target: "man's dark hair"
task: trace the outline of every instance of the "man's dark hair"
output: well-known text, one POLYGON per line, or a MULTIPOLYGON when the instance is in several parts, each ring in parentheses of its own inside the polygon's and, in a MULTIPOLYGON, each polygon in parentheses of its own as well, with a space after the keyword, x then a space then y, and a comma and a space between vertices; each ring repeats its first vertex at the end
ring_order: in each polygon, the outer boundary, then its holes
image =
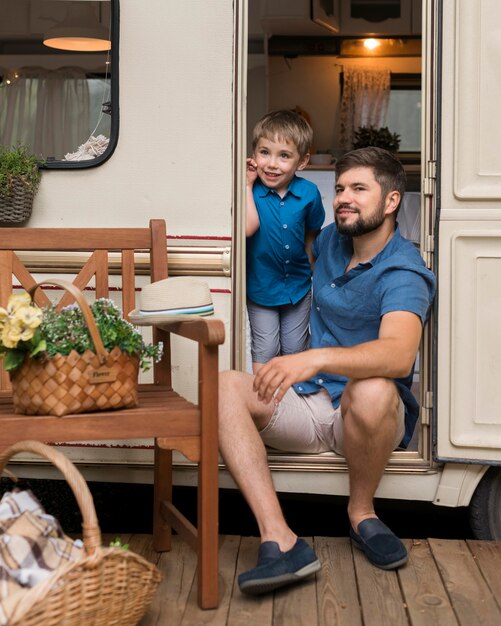
POLYGON ((398 191, 400 194, 400 202, 394 214, 396 216, 401 205, 405 190, 406 182, 406 174, 400 161, 390 152, 384 149, 376 147, 366 147, 350 151, 343 155, 336 163, 335 168, 337 177, 349 170, 359 167, 367 167, 372 169, 375 179, 381 187, 382 193, 384 199, 391 191, 398 191))

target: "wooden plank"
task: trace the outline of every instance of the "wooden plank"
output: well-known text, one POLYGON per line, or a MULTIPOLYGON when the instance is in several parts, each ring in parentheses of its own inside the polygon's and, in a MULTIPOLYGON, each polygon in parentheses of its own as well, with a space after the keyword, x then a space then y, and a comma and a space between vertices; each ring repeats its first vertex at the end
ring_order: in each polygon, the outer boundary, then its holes
POLYGON ((151 534, 132 534, 127 542, 121 535, 119 537, 122 543, 128 543, 130 550, 142 556, 151 563, 158 565, 161 554, 153 549, 153 539, 151 534))
POLYGON ((450 603, 448 595, 426 540, 404 540, 409 556, 408 564, 398 570, 398 576, 409 615, 413 626, 450 626, 459 624, 450 603))
POLYGON ((314 544, 316 552, 322 564, 321 574, 317 576, 317 599, 319 626, 362 626, 361 608, 357 591, 357 584, 351 547, 349 539, 345 538, 339 538, 315 537, 314 544))
MULTIPOLYGON (((219 595, 220 603, 218 609, 206 610, 200 609, 197 602, 197 584, 194 584, 190 592, 185 613, 180 624, 186 626, 209 624, 213 626, 225 626, 227 621, 235 575, 235 566, 237 559, 240 541, 240 536, 220 536, 219 567, 219 595)), ((174 621, 169 621, 169 624, 174 624, 174 621)))
POLYGON ((489 541, 467 540, 467 544, 490 589, 497 604, 501 609, 501 542, 497 541, 489 541))
MULTIPOLYGON (((316 576, 310 578, 305 581, 295 585, 275 592, 273 624, 275 626, 303 626, 311 626, 318 623, 318 614, 316 602, 316 576)), ((304 538, 310 545, 313 543, 311 538, 304 538)))
MULTIPOLYGON (((273 614, 273 594, 268 594, 257 596, 250 596, 241 593, 238 586, 237 576, 235 576, 228 619, 228 623, 232 626, 248 626, 254 624, 261 626, 271 626, 273 614)), ((259 537, 242 537, 239 550, 236 571, 237 575, 256 566, 257 557, 260 541, 259 537)))
POLYGON ((429 539, 430 548, 437 564, 460 625, 469 626, 475 624, 501 624, 501 612, 466 543, 460 540, 429 539))
POLYGON ((364 626, 408 626, 408 618, 404 601, 399 587, 397 573, 393 571, 385 571, 371 565, 363 553, 354 547, 353 552, 360 599, 362 607, 362 613, 364 626))
POLYGON ((196 553, 178 536, 173 536, 172 541, 172 550, 161 554, 158 562, 158 566, 162 574, 163 578, 148 610, 137 626, 176 626, 180 624, 186 609, 187 601, 193 585, 197 563, 196 553))

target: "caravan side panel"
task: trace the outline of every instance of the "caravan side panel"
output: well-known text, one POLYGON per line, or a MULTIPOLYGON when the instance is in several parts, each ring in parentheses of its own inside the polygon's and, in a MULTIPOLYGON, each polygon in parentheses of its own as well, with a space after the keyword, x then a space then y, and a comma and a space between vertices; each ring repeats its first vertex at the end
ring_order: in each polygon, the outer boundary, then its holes
POLYGON ((437 449, 438 458, 501 462, 501 327, 499 323, 501 306, 501 127, 498 122, 501 97, 501 42, 498 35, 501 25, 501 6, 497 0, 443 2, 443 104, 441 176, 441 208, 439 232, 438 400, 437 449))

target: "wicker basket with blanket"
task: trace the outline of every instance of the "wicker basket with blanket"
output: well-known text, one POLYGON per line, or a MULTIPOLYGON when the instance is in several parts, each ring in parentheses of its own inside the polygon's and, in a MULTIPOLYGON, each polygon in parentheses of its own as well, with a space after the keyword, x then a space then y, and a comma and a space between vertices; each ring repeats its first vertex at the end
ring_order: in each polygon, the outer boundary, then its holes
POLYGON ((0 600, 0 612, 7 613, 7 626, 129 626, 135 626, 142 617, 156 590, 161 578, 158 568, 140 556, 120 547, 101 547, 101 535, 91 494, 85 481, 77 469, 62 453, 51 447, 36 441, 21 441, 0 453, 0 474, 12 456, 22 452, 34 453, 51 461, 62 473, 72 490, 82 514, 83 548, 74 560, 61 559, 61 563, 45 578, 31 587, 17 591, 0 600))

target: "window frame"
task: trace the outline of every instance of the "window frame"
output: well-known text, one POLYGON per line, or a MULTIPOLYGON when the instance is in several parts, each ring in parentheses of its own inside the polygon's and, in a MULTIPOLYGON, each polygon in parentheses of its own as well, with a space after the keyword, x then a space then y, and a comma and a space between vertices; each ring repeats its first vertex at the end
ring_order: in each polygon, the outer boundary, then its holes
POLYGON ((81 169, 86 169, 99 166, 110 158, 117 147, 119 134, 119 106, 118 102, 119 94, 119 75, 118 66, 119 52, 120 13, 119 0, 110 0, 111 4, 111 44, 110 65, 111 87, 110 91, 111 103, 111 115, 110 138, 109 144, 105 151, 100 155, 92 159, 81 161, 65 161, 61 160, 45 161, 40 167, 40 169, 52 170, 81 169))

